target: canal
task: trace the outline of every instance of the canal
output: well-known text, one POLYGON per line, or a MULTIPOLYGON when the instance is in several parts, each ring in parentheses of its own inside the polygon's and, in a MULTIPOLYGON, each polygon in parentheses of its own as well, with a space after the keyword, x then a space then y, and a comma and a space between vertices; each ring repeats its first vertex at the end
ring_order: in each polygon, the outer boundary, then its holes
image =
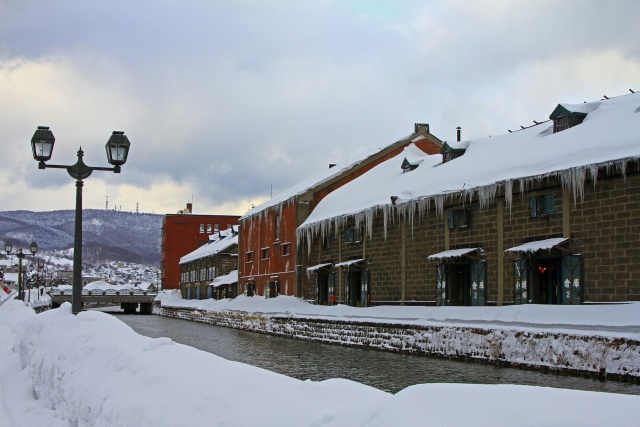
POLYGON ((516 384, 640 395, 640 385, 544 373, 433 358, 337 346, 255 333, 181 320, 155 315, 149 316, 114 314, 140 334, 154 338, 167 337, 178 343, 184 344, 232 360, 256 366, 303 380, 309 379, 317 381, 333 378, 346 378, 390 392, 395 393, 411 385, 423 383, 459 383, 516 384))

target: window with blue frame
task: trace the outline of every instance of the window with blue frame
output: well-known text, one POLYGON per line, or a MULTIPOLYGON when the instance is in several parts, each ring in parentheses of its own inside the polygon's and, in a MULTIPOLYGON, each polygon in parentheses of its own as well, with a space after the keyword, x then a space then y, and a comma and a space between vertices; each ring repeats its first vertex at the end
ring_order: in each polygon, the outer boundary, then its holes
POLYGON ((469 224, 469 216, 467 210, 463 209, 459 209, 455 210, 449 210, 447 215, 448 227, 450 229, 467 227, 469 224))
POLYGON ((346 229, 345 230, 345 242, 348 243, 358 243, 362 241, 363 232, 362 228, 357 228, 351 227, 346 229))
POLYGON ((539 196, 533 196, 529 198, 529 211, 530 217, 534 218, 539 217, 547 217, 556 213, 555 198, 555 193, 552 193, 539 196))

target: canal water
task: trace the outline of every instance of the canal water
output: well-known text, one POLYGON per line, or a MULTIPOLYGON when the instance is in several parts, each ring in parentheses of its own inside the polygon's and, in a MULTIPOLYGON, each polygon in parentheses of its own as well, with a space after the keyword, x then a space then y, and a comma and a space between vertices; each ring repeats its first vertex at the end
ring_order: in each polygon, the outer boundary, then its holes
POLYGON ((154 338, 169 337, 174 341, 212 353, 227 359, 252 365, 304 380, 309 379, 317 381, 333 378, 346 378, 390 392, 395 393, 411 385, 423 383, 443 383, 519 384, 640 395, 640 385, 529 371, 426 357, 344 347, 249 332, 154 315, 149 316, 114 314, 140 334, 154 338))

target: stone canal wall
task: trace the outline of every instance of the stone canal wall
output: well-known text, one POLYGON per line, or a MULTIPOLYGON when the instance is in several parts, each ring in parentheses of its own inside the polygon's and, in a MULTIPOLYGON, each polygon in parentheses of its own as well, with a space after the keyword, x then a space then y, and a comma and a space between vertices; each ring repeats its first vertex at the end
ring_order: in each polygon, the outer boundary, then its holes
POLYGON ((535 332, 509 327, 494 329, 475 327, 427 325, 410 325, 356 321, 303 318, 297 316, 251 313, 236 311, 213 312, 163 306, 159 309, 161 315, 220 326, 298 339, 355 347, 414 354, 491 364, 499 366, 510 366, 575 375, 582 375, 628 382, 640 383, 640 341, 627 339, 569 332, 535 332))

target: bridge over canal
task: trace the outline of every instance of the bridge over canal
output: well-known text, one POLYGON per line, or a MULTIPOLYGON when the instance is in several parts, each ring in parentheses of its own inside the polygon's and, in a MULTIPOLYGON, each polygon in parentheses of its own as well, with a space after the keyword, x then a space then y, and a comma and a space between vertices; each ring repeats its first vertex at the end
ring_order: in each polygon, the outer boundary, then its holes
MULTIPOLYGON (((82 297, 82 302, 83 308, 120 305, 126 314, 134 314, 138 312, 141 314, 152 314, 153 303, 157 295, 157 292, 125 292, 91 291, 83 290, 82 297)), ((62 292, 54 292, 50 293, 52 303, 52 307, 59 307, 62 303, 67 302, 71 303, 72 294, 71 290, 62 292)))

